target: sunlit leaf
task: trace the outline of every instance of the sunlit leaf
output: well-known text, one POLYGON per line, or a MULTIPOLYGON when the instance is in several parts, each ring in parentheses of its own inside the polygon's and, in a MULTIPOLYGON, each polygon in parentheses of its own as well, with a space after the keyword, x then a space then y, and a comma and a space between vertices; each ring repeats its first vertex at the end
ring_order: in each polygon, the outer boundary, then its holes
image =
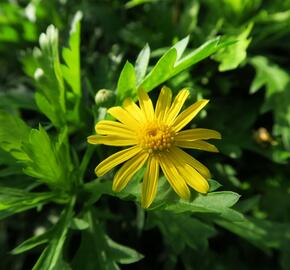
POLYGON ((123 101, 126 97, 131 96, 137 91, 135 91, 136 83, 135 70, 133 66, 130 62, 127 61, 122 70, 118 81, 117 90, 117 96, 120 101, 123 101))
POLYGON ((65 189, 69 187, 71 179, 67 179, 67 173, 69 164, 65 162, 65 155, 62 153, 63 149, 59 148, 56 143, 52 142, 46 131, 40 125, 39 129, 32 129, 29 135, 28 142, 23 144, 23 150, 26 154, 28 158, 22 162, 26 165, 25 166, 24 172, 29 175, 38 179, 42 182, 54 187, 65 189))
POLYGON ((236 40, 236 43, 233 44, 219 51, 214 57, 214 59, 220 62, 219 69, 219 71, 224 71, 231 70, 236 68, 246 59, 247 53, 246 51, 251 41, 251 38, 248 38, 253 27, 253 23, 250 23, 240 34, 236 36, 232 36, 231 39, 236 40))
POLYGON ((147 69, 150 57, 150 48, 148 44, 146 44, 139 54, 136 60, 135 67, 136 81, 137 85, 145 76, 147 69))

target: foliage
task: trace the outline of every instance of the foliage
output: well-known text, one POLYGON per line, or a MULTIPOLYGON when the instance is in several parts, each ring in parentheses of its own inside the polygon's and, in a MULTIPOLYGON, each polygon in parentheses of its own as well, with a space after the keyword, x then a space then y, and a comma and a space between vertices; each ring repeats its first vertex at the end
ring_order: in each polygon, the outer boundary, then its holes
POLYGON ((122 1, 116 0, 92 1, 4 1, 0 0, 0 228, 0 269, 7 269, 203 269, 288 269, 290 259, 290 184, 289 180, 290 138, 290 66, 287 60, 290 56, 289 44, 290 32, 290 1, 187 0, 183 1, 141 0, 122 1), (94 148, 86 143, 86 137, 93 133, 94 124, 104 118, 108 104, 119 105, 128 97, 136 99, 137 89, 145 89, 155 100, 164 84, 176 91, 187 86, 191 93, 189 104, 200 98, 211 99, 210 106, 193 122, 197 126, 218 130, 224 138, 216 144, 220 151, 217 155, 188 151, 209 167, 215 180, 210 179, 210 192, 206 195, 193 193, 190 202, 179 199, 162 176, 159 180, 158 194, 152 206, 146 211, 140 208, 142 169, 121 193, 112 192, 113 172, 96 179, 93 166, 117 150, 99 145, 94 148), (99 89, 109 95, 95 103, 95 96, 99 89))

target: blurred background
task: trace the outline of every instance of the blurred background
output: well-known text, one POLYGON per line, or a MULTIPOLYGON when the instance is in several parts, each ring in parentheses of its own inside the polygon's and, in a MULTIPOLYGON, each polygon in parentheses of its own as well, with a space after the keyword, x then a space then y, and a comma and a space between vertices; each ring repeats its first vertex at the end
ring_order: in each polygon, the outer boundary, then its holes
MULTIPOLYGON (((202 113, 196 122, 197 126, 218 130, 224 138, 216 144, 220 150, 220 154, 195 153, 211 170, 215 179, 223 185, 222 190, 232 190, 243 196, 235 208, 248 216, 265 231, 259 234, 254 227, 240 227, 221 224, 215 232, 209 233, 208 242, 203 249, 192 248, 186 241, 192 227, 182 228, 184 235, 178 233, 182 222, 172 223, 171 231, 153 215, 151 222, 141 233, 134 219, 135 209, 129 203, 116 201, 111 198, 105 198, 99 203, 102 207, 108 203, 111 212, 104 211, 103 218, 108 221, 107 230, 118 241, 134 248, 145 255, 145 259, 121 269, 289 269, 290 259, 290 244, 284 241, 290 232, 290 88, 290 0, 134 0, 130 1, 112 0, 85 1, 63 0, 6 1, 0 0, 0 109, 20 116, 33 127, 37 127, 39 122, 47 122, 46 118, 39 114, 34 100, 33 65, 30 53, 38 43, 40 35, 51 23, 60 30, 60 45, 66 45, 70 23, 77 10, 83 13, 81 25, 81 63, 82 83, 85 101, 92 105, 96 91, 102 88, 115 90, 121 69, 127 60, 133 62, 143 47, 148 43, 151 49, 150 66, 154 65, 167 49, 186 36, 190 34, 189 48, 193 49, 210 39, 219 36, 223 39, 237 42, 169 80, 166 84, 176 91, 188 86, 191 91, 190 103, 201 97, 211 99, 207 111, 202 113)), ((15 256, 9 254, 15 245, 32 235, 37 234, 55 222, 55 213, 58 209, 47 205, 40 214, 35 211, 22 213, 0 222, 0 269, 30 269, 39 254, 39 250, 15 256)), ((82 131, 73 138, 71 143, 76 143, 91 133, 93 120, 89 114, 85 119, 82 131)), ((5 153, 0 150, 0 172, 2 179, 0 185, 9 185, 10 178, 1 161, 5 153)), ((22 176, 13 180, 20 188, 24 181, 22 176)), ((93 162, 87 176, 88 181, 92 178, 93 162)), ((153 97, 158 95, 159 89, 150 92, 153 97)), ((73 241, 69 252, 75 253, 73 241)))

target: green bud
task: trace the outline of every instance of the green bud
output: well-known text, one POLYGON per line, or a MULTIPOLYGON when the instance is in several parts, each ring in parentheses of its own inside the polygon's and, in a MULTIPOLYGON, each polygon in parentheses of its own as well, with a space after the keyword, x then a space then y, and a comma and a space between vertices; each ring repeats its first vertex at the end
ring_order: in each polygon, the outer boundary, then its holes
POLYGON ((115 99, 115 95, 113 91, 111 90, 105 89, 101 89, 96 93, 95 97, 95 101, 96 105, 100 107, 104 107, 106 108, 111 107, 114 103, 115 99))

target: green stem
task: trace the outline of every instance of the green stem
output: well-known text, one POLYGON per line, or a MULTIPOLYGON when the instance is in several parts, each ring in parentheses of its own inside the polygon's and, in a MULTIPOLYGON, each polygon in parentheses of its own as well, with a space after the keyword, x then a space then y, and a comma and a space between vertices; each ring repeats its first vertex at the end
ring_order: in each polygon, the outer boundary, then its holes
POLYGON ((90 145, 88 145, 85 153, 81 162, 79 170, 79 178, 82 184, 83 182, 83 178, 88 165, 92 155, 94 153, 95 149, 96 148, 90 145))

